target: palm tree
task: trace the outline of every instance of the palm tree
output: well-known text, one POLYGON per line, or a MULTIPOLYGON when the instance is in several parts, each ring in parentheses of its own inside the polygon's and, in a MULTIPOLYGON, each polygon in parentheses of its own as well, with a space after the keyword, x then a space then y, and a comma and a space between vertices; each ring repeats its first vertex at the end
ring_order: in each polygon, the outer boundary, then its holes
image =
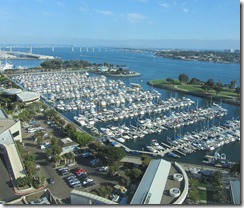
POLYGON ((59 165, 61 160, 62 160, 62 157, 59 155, 57 154, 54 156, 55 168, 59 165))

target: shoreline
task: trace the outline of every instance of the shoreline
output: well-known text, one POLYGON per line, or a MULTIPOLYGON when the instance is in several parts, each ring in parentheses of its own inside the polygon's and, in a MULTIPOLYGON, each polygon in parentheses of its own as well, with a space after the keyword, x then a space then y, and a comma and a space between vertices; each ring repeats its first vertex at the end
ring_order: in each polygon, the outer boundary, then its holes
POLYGON ((164 86, 156 84, 152 84, 150 80, 149 82, 148 80, 147 85, 163 89, 170 90, 183 93, 199 97, 210 99, 217 101, 222 101, 222 102, 238 106, 240 106, 240 101, 238 101, 230 99, 225 99, 214 96, 213 95, 200 93, 188 91, 177 88, 167 87, 169 86, 164 86))
POLYGON ((141 76, 141 73, 137 72, 136 72, 132 74, 112 74, 100 72, 90 70, 90 72, 88 69, 88 73, 89 72, 101 75, 115 77, 130 77, 141 76))

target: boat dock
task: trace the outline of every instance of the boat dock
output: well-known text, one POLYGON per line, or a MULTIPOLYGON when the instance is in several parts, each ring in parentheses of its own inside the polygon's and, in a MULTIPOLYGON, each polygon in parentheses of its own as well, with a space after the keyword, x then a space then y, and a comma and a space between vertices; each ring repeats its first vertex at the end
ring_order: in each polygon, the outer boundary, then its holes
MULTIPOLYGON (((168 149, 155 153, 157 152, 152 152, 140 150, 133 150, 124 145, 125 144, 119 143, 119 146, 125 149, 127 153, 128 152, 134 153, 132 152, 134 152, 142 154, 148 154, 154 156, 160 156, 162 157, 168 153, 175 151, 181 153, 179 154, 185 155, 184 153, 177 150, 174 149, 176 148, 169 147, 171 148, 166 148, 168 149)), ((112 142, 116 142, 116 141, 112 139, 111 138, 112 142)), ((181 157, 179 156, 177 155, 177 157, 181 157)))
POLYGON ((178 150, 179 148, 183 148, 181 147, 186 145, 181 145, 174 147, 173 148, 166 144, 162 142, 160 143, 163 144, 165 146, 170 149, 171 147, 172 149, 173 150, 184 156, 186 155, 186 154, 178 150))

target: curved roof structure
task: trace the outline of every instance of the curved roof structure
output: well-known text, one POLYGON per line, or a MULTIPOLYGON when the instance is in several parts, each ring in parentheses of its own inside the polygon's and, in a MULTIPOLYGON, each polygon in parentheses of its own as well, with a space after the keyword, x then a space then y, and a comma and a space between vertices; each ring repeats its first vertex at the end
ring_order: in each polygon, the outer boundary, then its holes
POLYGON ((22 89, 15 88, 12 88, 8 89, 4 89, 2 92, 3 94, 8 95, 14 95, 18 94, 22 92, 22 89))
POLYGON ((30 92, 22 92, 18 94, 17 95, 18 99, 23 102, 27 103, 36 101, 40 99, 40 95, 38 93, 30 92))

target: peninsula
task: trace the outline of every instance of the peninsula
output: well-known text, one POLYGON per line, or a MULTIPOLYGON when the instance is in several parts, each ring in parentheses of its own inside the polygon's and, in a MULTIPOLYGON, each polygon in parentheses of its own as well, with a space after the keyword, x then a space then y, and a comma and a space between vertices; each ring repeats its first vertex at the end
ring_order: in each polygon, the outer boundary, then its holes
POLYGON ((146 83, 151 86, 170 90, 174 91, 181 92, 192 95, 201 97, 208 98, 212 100, 221 101, 237 105, 240 105, 240 87, 237 87, 236 84, 237 83, 234 79, 230 84, 224 84, 220 82, 215 83, 213 79, 209 79, 206 83, 196 78, 189 79, 188 75, 184 74, 180 74, 178 78, 179 79, 165 78, 167 79, 153 80, 152 80, 146 83))
POLYGON ((156 51, 155 55, 161 57, 174 59, 183 60, 203 61, 206 62, 226 63, 240 63, 240 50, 236 50, 220 51, 210 51, 190 50, 161 50, 157 52, 156 51))

